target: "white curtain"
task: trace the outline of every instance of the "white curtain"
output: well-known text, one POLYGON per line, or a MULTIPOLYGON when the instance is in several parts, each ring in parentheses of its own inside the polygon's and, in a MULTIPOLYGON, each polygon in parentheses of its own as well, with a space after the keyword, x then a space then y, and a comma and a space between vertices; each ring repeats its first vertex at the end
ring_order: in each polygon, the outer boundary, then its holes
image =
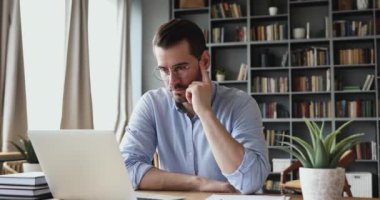
POLYGON ((125 128, 132 110, 132 85, 131 76, 130 37, 130 0, 118 0, 118 37, 120 41, 118 43, 120 44, 119 49, 119 64, 120 70, 118 94, 118 111, 116 124, 115 129, 116 137, 119 142, 123 136, 125 128))
POLYGON ((27 116, 26 101, 25 82, 24 71, 23 50, 21 30, 20 9, 20 5, 18 0, 9 1, 3 0, 0 3, 0 111, 1 151, 10 151, 14 149, 10 144, 10 141, 18 141, 19 137, 26 137, 27 133, 27 116))
POLYGON ((65 77, 63 101, 61 124, 61 129, 93 129, 93 116, 89 65, 88 32, 88 0, 66 0, 66 50, 66 73, 65 77))

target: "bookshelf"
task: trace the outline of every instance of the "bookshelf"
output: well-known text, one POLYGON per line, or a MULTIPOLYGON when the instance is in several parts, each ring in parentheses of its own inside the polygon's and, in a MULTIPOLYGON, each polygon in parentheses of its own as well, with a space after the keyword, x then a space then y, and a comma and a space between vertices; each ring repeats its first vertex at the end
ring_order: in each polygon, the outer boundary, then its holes
MULTIPOLYGON (((219 83, 230 87, 234 87, 247 92, 258 102, 263 116, 263 122, 265 127, 264 134, 267 138, 267 132, 278 132, 296 135, 303 138, 307 130, 302 117, 308 117, 319 123, 325 123, 325 133, 329 132, 349 120, 355 120, 344 131, 339 139, 346 137, 349 133, 366 132, 364 150, 368 145, 378 158, 373 159, 363 156, 350 165, 347 171, 372 173, 374 182, 373 189, 375 198, 379 196, 379 179, 380 165, 379 161, 380 105, 380 29, 380 7, 375 0, 369 0, 369 8, 359 10, 356 6, 356 0, 352 0, 348 8, 341 5, 341 0, 273 0, 274 4, 278 7, 277 15, 269 16, 269 0, 232 0, 228 1, 212 0, 206 0, 206 6, 201 8, 179 9, 179 0, 171 0, 171 17, 187 19, 195 22, 206 32, 207 46, 211 56, 211 78, 215 80, 215 69, 222 67, 227 71, 226 80, 219 83), (237 80, 242 62, 248 66, 246 80, 237 80), (220 13, 225 3, 233 10, 240 9, 239 14, 228 14, 228 9, 224 11, 224 17, 220 13), (296 39, 294 29, 303 29, 296 39)), ((269 154, 271 162, 273 158, 283 158, 294 159, 288 154, 275 149, 269 144, 269 154)), ((274 172, 269 175, 270 185, 275 185, 280 177, 279 173, 274 172)), ((273 140, 268 143, 276 144, 273 140)))

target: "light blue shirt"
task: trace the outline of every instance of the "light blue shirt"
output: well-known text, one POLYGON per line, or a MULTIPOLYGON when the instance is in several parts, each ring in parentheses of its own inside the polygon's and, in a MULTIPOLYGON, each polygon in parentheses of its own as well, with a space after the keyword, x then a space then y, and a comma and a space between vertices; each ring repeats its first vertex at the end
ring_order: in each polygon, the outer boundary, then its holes
POLYGON ((165 88, 149 91, 142 96, 131 117, 123 139, 120 145, 120 149, 131 180, 134 188, 137 189, 140 182, 145 173, 150 169, 154 152, 157 150, 161 169, 166 171, 200 176, 219 181, 227 181, 242 193, 253 193, 261 188, 269 173, 270 169, 268 158, 268 151, 264 137, 262 121, 259 108, 255 100, 243 91, 218 85, 213 82, 212 101, 212 108, 217 117, 234 139, 243 145, 245 149, 244 158, 237 170, 230 174, 222 173, 216 162, 206 137, 200 120, 198 116, 191 118, 177 106, 170 93, 165 88))

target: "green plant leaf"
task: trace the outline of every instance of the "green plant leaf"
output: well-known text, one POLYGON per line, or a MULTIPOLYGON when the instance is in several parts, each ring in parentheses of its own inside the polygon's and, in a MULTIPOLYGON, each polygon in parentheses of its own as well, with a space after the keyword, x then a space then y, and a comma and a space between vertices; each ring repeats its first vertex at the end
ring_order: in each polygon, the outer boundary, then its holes
POLYGON ((286 137, 297 142, 297 143, 303 147, 304 151, 307 155, 305 159, 306 159, 312 164, 314 164, 314 159, 315 159, 314 157, 315 153, 313 148, 311 147, 312 146, 300 138, 295 136, 293 136, 283 135, 286 137))
POLYGON ((28 155, 28 162, 31 163, 38 163, 38 160, 36 155, 34 149, 30 140, 26 140, 24 141, 25 143, 26 151, 28 155))
POLYGON ((339 135, 344 128, 349 125, 352 121, 348 121, 342 125, 336 130, 328 135, 325 139, 325 143, 327 148, 328 148, 330 153, 332 152, 335 147, 336 143, 336 139, 337 135, 339 135))
POLYGON ((337 165, 342 155, 354 145, 360 143, 361 139, 364 134, 362 133, 350 135, 337 143, 336 140, 336 136, 342 132, 342 129, 346 127, 350 122, 345 123, 336 130, 326 135, 326 137, 323 136, 324 126, 324 121, 320 127, 316 122, 304 119, 307 127, 309 131, 309 135, 311 139, 309 143, 302 139, 298 137, 289 135, 282 136, 288 138, 294 142, 281 142, 281 144, 286 145, 288 148, 281 147, 276 149, 279 149, 285 151, 297 158, 301 162, 304 167, 313 168, 335 168, 337 165))
MULTIPOLYGON (((319 138, 321 138, 322 140, 323 136, 323 133, 325 122, 323 121, 320 129, 319 130, 319 138)), ((316 127, 319 128, 318 126, 316 127)))
POLYGON ((315 157, 314 168, 327 168, 329 166, 329 162, 330 158, 329 159, 329 154, 326 150, 322 140, 320 137, 317 142, 316 154, 315 157))
POLYGON ((11 142, 12 146, 13 144, 17 150, 21 153, 28 163, 39 163, 38 159, 33 147, 32 142, 28 139, 24 138, 20 136, 20 143, 22 144, 23 148, 19 145, 13 142, 11 142))
POLYGON ((288 142, 282 142, 280 143, 288 146, 292 148, 291 149, 292 151, 296 151, 300 156, 302 156, 303 159, 308 160, 306 156, 305 157, 305 152, 295 145, 288 142))
POLYGON ((316 145, 317 141, 317 135, 315 133, 316 131, 313 125, 312 126, 312 122, 306 118, 304 119, 308 129, 309 129, 309 132, 312 142, 313 149, 316 149, 317 143, 316 145))
POLYGON ((338 162, 343 154, 353 146, 361 142, 361 139, 359 138, 355 138, 352 142, 348 143, 346 143, 343 147, 338 150, 340 151, 335 152, 332 154, 332 158, 329 165, 332 168, 337 166, 338 164, 338 162))
POLYGON ((360 140, 361 138, 364 134, 365 133, 356 133, 358 134, 354 134, 347 137, 342 140, 337 144, 335 149, 331 152, 331 154, 335 154, 335 152, 336 152, 343 148, 346 144, 350 144, 351 142, 351 147, 353 146, 352 143, 355 142, 357 141, 355 140, 360 140))

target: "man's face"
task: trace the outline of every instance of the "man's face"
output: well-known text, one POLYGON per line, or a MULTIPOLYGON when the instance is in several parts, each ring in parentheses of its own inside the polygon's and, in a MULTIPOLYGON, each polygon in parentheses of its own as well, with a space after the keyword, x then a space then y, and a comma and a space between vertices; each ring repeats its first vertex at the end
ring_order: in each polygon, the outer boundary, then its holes
POLYGON ((190 50, 188 42, 184 40, 169 48, 165 49, 155 46, 154 48, 154 52, 160 71, 160 75, 166 87, 169 91, 177 103, 183 103, 187 101, 185 95, 187 87, 194 81, 201 81, 201 74, 200 70, 199 61, 196 57, 190 54, 190 50))

